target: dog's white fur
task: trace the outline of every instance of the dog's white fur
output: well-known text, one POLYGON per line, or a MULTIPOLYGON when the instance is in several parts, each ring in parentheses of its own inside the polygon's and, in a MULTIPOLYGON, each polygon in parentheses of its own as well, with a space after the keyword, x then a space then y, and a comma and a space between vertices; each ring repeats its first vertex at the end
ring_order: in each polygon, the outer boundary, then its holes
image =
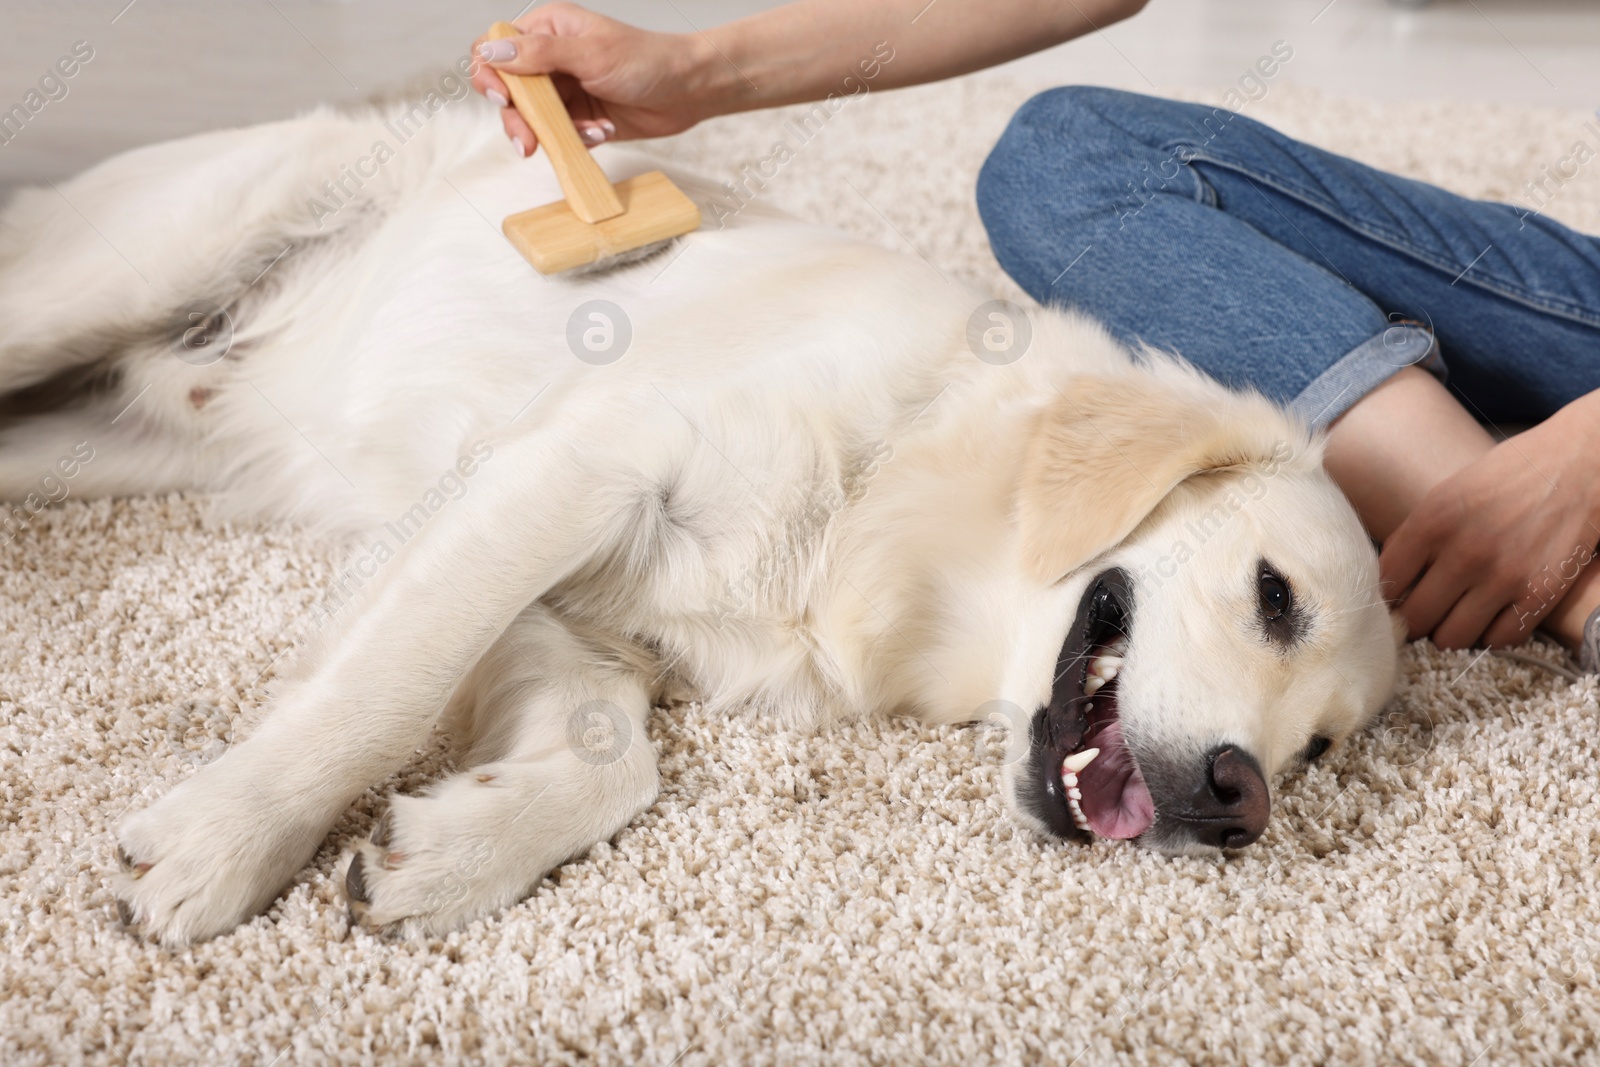
MULTIPOLYGON (((59 187, 21 193, 0 219, 0 392, 13 392, 85 368, 115 371, 62 408, 9 422, 0 437, 0 495, 19 500, 80 440, 94 449, 72 484, 75 495, 211 490, 240 513, 289 520, 350 540, 363 564, 358 602, 342 607, 254 734, 122 826, 118 894, 143 932, 173 946, 225 931, 259 911, 295 876, 354 797, 402 765, 443 713, 470 767, 422 797, 396 797, 378 841, 360 844, 367 924, 441 932, 520 900, 553 867, 622 829, 653 801, 659 781, 644 723, 651 703, 677 693, 730 709, 758 704, 794 722, 905 712, 933 722, 967 721, 1048 701, 1057 652, 1091 576, 1115 564, 1134 576, 1138 611, 1119 696, 1125 732, 1137 746, 1238 743, 1276 774, 1317 734, 1344 738, 1388 698, 1396 659, 1369 541, 1320 464, 1320 444, 1266 400, 1230 393, 1170 359, 1135 360, 1092 321, 1035 309, 1027 354, 1001 367, 974 357, 967 322, 985 296, 949 283, 921 262, 753 207, 642 265, 579 279, 540 279, 498 235, 501 217, 560 197, 543 163, 517 160, 486 109, 464 104, 439 115, 331 215, 309 203, 388 135, 384 114, 327 114, 131 151, 59 187), (1266 556, 1290 578, 1316 624, 1294 651, 1272 646, 1255 626, 1254 568, 1266 556), (575 308, 600 297, 625 309, 633 339, 623 358, 603 367, 576 359, 566 337, 575 308), (173 356, 174 316, 200 301, 228 306, 236 331, 228 358, 200 367, 173 356), (385 526, 410 513, 421 529, 402 546, 385 526), (366 551, 381 539, 398 550, 391 560, 366 551)), ((599 153, 614 180, 649 167, 624 151, 599 153)), ((1026 760, 1009 760, 1005 788, 1018 789, 1026 760)))

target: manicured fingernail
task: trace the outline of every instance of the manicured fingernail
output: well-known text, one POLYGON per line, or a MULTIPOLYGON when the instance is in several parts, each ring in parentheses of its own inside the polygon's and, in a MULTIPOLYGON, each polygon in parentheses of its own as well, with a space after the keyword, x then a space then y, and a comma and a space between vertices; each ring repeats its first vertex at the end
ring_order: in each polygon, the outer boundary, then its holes
POLYGON ((607 140, 607 133, 597 125, 583 127, 579 132, 584 145, 595 146, 607 140))
POLYGON ((523 142, 518 138, 515 142, 520 155, 524 158, 528 157, 531 153, 531 150, 528 145, 523 142))
POLYGON ((485 42, 478 47, 478 57, 488 62, 502 62, 514 59, 516 55, 516 47, 514 42, 504 39, 485 42))
POLYGON ((602 130, 608 139, 616 134, 616 128, 613 122, 608 119, 603 118, 596 121, 596 125, 602 130))
POLYGON ((496 90, 492 89, 487 89, 485 93, 486 98, 494 103, 501 108, 509 107, 509 102, 503 94, 496 90))

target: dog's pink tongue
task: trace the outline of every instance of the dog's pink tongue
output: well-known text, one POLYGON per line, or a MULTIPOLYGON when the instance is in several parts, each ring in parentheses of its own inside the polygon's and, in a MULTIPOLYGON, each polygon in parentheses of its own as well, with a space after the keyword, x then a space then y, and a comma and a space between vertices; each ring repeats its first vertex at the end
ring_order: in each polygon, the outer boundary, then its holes
POLYGON ((1094 832, 1101 837, 1116 839, 1133 838, 1144 832, 1154 822, 1154 804, 1141 772, 1131 757, 1123 737, 1120 722, 1111 721, 1095 734, 1090 744, 1100 750, 1099 755, 1078 776, 1082 797, 1078 805, 1094 832))

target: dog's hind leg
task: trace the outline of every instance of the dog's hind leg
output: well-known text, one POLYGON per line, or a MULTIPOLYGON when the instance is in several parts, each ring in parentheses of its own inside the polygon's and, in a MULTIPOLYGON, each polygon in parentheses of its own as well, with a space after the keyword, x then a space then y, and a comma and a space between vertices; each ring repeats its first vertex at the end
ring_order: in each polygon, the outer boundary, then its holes
MULTIPOLYGON (((248 129, 220 131, 146 147, 117 156, 67 181, 18 191, 0 210, 0 396, 31 387, 72 369, 117 360, 142 347, 171 348, 192 332, 194 324, 224 310, 238 321, 271 290, 273 282, 314 246, 343 245, 342 234, 371 222, 382 210, 376 197, 368 196, 362 208, 323 217, 316 212, 321 183, 367 151, 384 128, 377 117, 343 117, 324 112, 248 129)), ((383 180, 398 185, 401 168, 388 168, 383 180)), ((385 204, 399 193, 385 186, 385 204)))
POLYGON ((113 424, 115 412, 102 407, 58 412, 24 419, 0 429, 0 500, 15 519, 23 511, 34 515, 44 506, 71 498, 79 499, 181 490, 195 487, 197 479, 197 450, 192 443, 128 419, 113 424))
POLYGON ((656 755, 645 731, 649 703, 648 678, 639 666, 601 644, 580 637, 547 610, 537 606, 524 613, 469 674, 457 698, 477 726, 473 756, 484 760, 419 797, 396 797, 369 839, 358 846, 346 873, 346 892, 353 918, 372 931, 441 934, 513 904, 527 896, 551 869, 623 829, 654 800, 658 790, 656 755))

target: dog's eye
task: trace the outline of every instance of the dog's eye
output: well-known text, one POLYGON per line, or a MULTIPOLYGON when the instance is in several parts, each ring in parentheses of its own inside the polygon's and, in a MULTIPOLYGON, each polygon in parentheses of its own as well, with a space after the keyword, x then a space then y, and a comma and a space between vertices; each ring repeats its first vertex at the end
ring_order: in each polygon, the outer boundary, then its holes
POLYGON ((1291 595, 1287 585, 1278 575, 1266 571, 1260 576, 1258 584, 1259 599, 1263 613, 1268 620, 1278 619, 1287 613, 1291 605, 1291 595))
POLYGON ((1313 762, 1321 758, 1329 749, 1332 743, 1328 737, 1322 736, 1317 736, 1312 738, 1303 752, 1302 757, 1306 763, 1313 762))
POLYGON ((1292 649, 1299 641, 1310 621, 1304 608, 1296 605, 1292 588, 1288 580, 1265 559, 1258 561, 1257 578, 1257 595, 1260 626, 1265 637, 1286 652, 1292 649))

